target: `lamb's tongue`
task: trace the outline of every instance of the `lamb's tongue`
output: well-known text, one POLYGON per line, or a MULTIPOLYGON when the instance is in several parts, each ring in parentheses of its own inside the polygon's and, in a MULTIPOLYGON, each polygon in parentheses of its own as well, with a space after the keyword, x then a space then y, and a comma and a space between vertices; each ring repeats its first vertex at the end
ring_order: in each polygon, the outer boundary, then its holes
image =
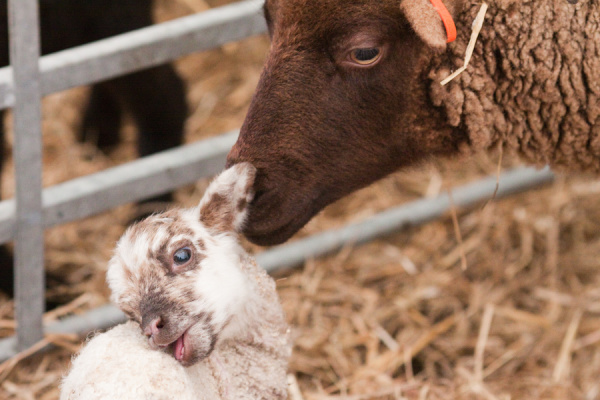
POLYGON ((176 360, 181 361, 183 359, 184 355, 184 343, 183 339, 184 335, 183 335, 179 337, 175 343, 174 348, 174 356, 176 360))

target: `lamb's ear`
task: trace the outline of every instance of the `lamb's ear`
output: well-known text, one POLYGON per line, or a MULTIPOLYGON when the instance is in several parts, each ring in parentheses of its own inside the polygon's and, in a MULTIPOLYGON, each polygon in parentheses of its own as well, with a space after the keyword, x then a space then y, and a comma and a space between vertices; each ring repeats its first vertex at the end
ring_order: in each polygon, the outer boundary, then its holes
POLYGON ((249 163, 239 163, 220 173, 210 184, 200 202, 199 207, 200 220, 207 227, 215 231, 222 232, 240 231, 246 218, 248 204, 252 199, 254 195, 253 187, 256 170, 254 166, 249 163))
POLYGON ((436 50, 441 51, 446 49, 448 37, 439 13, 435 9, 430 0, 402 0, 400 4, 401 9, 413 29, 417 34, 427 45, 436 50))

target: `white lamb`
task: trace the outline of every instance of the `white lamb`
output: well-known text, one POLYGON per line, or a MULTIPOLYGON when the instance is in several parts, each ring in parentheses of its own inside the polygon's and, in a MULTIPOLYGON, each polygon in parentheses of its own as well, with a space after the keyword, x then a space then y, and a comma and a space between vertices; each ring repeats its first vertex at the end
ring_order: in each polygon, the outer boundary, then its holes
POLYGON ((256 169, 245 162, 226 170, 211 183, 198 207, 190 209, 176 209, 152 216, 130 227, 120 240, 109 266, 107 277, 113 300, 132 320, 90 340, 73 363, 71 370, 61 386, 61 400, 138 399, 156 400, 179 399, 287 399, 286 371, 291 351, 289 330, 272 280, 240 246, 237 233, 244 222, 246 206, 252 197, 252 185, 256 169))

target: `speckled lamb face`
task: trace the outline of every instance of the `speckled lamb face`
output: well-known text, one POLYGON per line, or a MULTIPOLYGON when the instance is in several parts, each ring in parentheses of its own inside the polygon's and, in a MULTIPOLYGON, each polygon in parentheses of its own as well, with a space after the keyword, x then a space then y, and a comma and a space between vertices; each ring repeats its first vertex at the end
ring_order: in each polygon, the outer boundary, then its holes
POLYGON ((129 228, 118 243, 116 251, 109 265, 107 280, 112 291, 112 299, 131 319, 137 321, 152 346, 172 353, 176 359, 187 367, 209 356, 218 341, 235 334, 243 323, 243 309, 248 293, 246 278, 240 269, 244 252, 238 242, 237 232, 242 226, 246 212, 246 206, 252 197, 251 189, 255 173, 254 167, 247 163, 237 165, 225 171, 211 183, 197 208, 173 210, 147 218, 129 228))

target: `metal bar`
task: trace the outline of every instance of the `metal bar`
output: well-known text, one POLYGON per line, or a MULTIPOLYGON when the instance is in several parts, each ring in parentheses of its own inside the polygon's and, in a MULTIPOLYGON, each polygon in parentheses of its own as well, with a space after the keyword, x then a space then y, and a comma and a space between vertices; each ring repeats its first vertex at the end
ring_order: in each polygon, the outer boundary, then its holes
MULTIPOLYGON (((318 257, 335 251, 348 244, 359 244, 400 230, 408 226, 414 226, 425 223, 440 216, 450 209, 449 195, 445 193, 434 198, 418 200, 377 214, 361 222, 350 224, 337 230, 331 230, 259 253, 256 258, 259 265, 269 271, 297 266, 307 259, 318 257)), ((102 329, 124 320, 124 316, 115 306, 107 305, 82 315, 56 322, 46 328, 50 332, 73 333, 84 334, 95 329, 102 329)), ((499 189, 496 197, 500 198, 540 186, 553 180, 553 174, 548 168, 538 171, 531 168, 520 168, 501 175, 499 189)), ((451 190, 454 203, 457 207, 472 207, 492 197, 495 187, 497 177, 490 177, 451 190)), ((15 354, 13 347, 14 338, 0 339, 0 361, 6 360, 15 354)))
POLYGON ((14 149, 16 184, 16 228, 15 255, 15 280, 17 332, 17 350, 31 346, 43 337, 42 317, 44 309, 44 287, 43 256, 44 246, 41 207, 42 172, 41 113, 41 96, 38 59, 40 50, 38 0, 8 0, 9 28, 10 58, 13 68, 15 88, 14 128, 15 132, 14 149))
MULTIPOLYGON (((78 86, 92 83, 168 62, 183 55, 215 48, 231 41, 235 41, 266 32, 266 27, 262 11, 263 0, 248 0, 208 10, 204 12, 170 21, 45 56, 40 59, 40 68, 42 75, 42 94, 44 95, 78 86)), ((14 103, 14 88, 12 82, 12 67, 0 68, 0 109, 11 107, 14 103)))
MULTIPOLYGON (((224 167, 226 155, 235 142, 240 131, 231 132, 142 158, 125 164, 56 185, 43 190, 43 226, 48 227, 90 216, 128 202, 136 201, 173 190, 184 185, 192 183, 203 177, 213 176, 224 167)), ((10 241, 15 235, 17 224, 15 216, 15 200, 0 201, 0 243, 10 241)))
MULTIPOLYGON (((276 269, 294 267, 304 262, 308 258, 319 257, 338 250, 346 244, 360 244, 381 236, 396 232, 405 227, 419 225, 439 217, 449 210, 451 205, 450 199, 447 193, 443 193, 434 198, 418 200, 401 206, 384 211, 364 221, 351 224, 339 229, 326 231, 298 241, 276 247, 257 256, 258 263, 269 272, 276 269)), ((500 198, 532 188, 553 181, 554 175, 547 166, 542 170, 537 170, 533 168, 517 168, 501 175, 498 191, 495 197, 500 198)), ((492 197, 496 186, 497 178, 493 176, 466 185, 455 188, 451 191, 453 201, 456 207, 471 207, 492 197)))
MULTIPOLYGON (((74 333, 82 335, 86 334, 94 330, 103 330, 125 321, 126 317, 118 308, 111 304, 108 304, 91 310, 81 315, 70 316, 48 324, 45 330, 47 333, 62 334, 74 333)), ((14 335, 0 340, 0 360, 4 361, 18 353, 15 351, 17 339, 14 335)), ((44 348, 39 351, 44 351, 50 349, 51 345, 44 348)))

